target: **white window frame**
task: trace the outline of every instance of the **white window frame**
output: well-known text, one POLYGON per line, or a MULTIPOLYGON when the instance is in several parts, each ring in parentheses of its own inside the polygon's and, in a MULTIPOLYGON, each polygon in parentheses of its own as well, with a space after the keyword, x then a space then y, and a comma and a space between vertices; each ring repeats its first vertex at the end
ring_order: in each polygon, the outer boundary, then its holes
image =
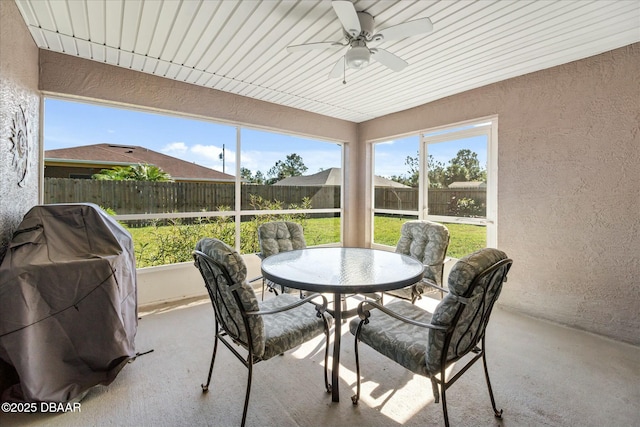
POLYGON ((486 240, 486 247, 497 247, 497 217, 498 153, 498 140, 497 133, 498 117, 489 117, 427 130, 421 133, 420 154, 420 174, 419 191, 420 219, 424 219, 437 222, 469 224, 474 225, 483 225, 487 227, 486 240), (430 215, 428 211, 428 176, 427 171, 428 145, 467 138, 476 136, 487 136, 487 179, 486 218, 473 218, 436 215, 430 215), (431 133, 476 125, 468 129, 443 133, 437 135, 425 136, 431 133))
MULTIPOLYGON (((374 191, 373 184, 371 190, 371 197, 372 201, 370 234, 371 248, 389 249, 389 246, 374 242, 375 215, 380 213, 409 216, 414 216, 422 220, 449 223, 456 223, 486 226, 486 247, 497 247, 498 207, 498 116, 490 116, 423 130, 419 132, 419 148, 420 176, 418 185, 419 199, 417 211, 407 210, 379 209, 375 208, 374 191), (429 143, 445 142, 480 135, 487 135, 487 191, 486 218, 471 218, 436 215, 428 215, 428 177, 427 168, 428 152, 427 148, 429 143), (440 132, 461 128, 472 127, 464 130, 441 133, 440 132), (429 135, 437 132, 439 135, 429 135)), ((375 145, 371 159, 371 183, 374 179, 375 169, 375 145)))
MULTIPOLYGON (((157 114, 191 120, 203 120, 214 124, 235 127, 236 131, 236 141, 235 146, 236 150, 235 189, 235 203, 233 209, 228 211, 209 211, 139 214, 120 214, 114 215, 114 219, 123 221, 134 220, 223 217, 234 217, 235 229, 235 249, 240 251, 241 225, 242 216, 268 214, 280 214, 303 213, 313 214, 324 213, 338 213, 340 217, 340 241, 320 246, 343 246, 344 236, 344 180, 345 146, 342 142, 318 139, 318 141, 340 145, 341 155, 341 195, 339 208, 313 209, 256 210, 241 210, 241 180, 240 176, 241 168, 241 129, 249 129, 280 134, 286 136, 309 137, 286 132, 278 129, 270 129, 227 123, 208 118, 199 117, 167 111, 162 111, 147 109, 141 107, 125 105, 98 100, 73 98, 52 93, 44 93, 41 105, 41 129, 44 129, 45 102, 47 98, 119 109, 136 111, 144 113, 157 114)), ((42 182, 44 182, 44 155, 41 155, 40 167, 42 182)), ((39 199, 44 201, 44 185, 39 187, 39 199)), ((41 134, 41 149, 44 153, 44 130, 41 134)))

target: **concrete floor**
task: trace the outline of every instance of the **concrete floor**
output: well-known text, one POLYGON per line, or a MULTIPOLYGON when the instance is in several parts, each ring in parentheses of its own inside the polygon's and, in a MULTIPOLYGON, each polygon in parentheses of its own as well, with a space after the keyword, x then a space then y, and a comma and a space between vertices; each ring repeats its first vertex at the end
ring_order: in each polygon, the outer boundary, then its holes
MULTIPOLYGON (((487 334, 488 363, 497 404, 504 412, 502 421, 494 419, 480 363, 471 368, 447 393, 451 426, 640 426, 640 348, 520 315, 497 307, 494 312, 487 334)), ((92 388, 81 403, 80 412, 32 414, 0 414, 0 426, 230 426, 240 424, 247 371, 224 347, 220 347, 210 392, 204 396, 199 385, 205 380, 212 349, 213 314, 210 304, 205 300, 178 307, 166 307, 141 318, 136 341, 138 352, 153 351, 128 364, 111 385, 92 388)), ((363 389, 360 405, 353 406, 349 397, 355 390, 355 367, 352 335, 346 330, 342 339, 341 401, 335 404, 323 389, 323 339, 319 337, 287 354, 258 364, 254 368, 253 385, 246 426, 358 426, 443 425, 441 404, 434 404, 429 379, 414 375, 365 346, 361 346, 363 389)), ((425 297, 420 303, 429 309, 438 302, 425 297)))

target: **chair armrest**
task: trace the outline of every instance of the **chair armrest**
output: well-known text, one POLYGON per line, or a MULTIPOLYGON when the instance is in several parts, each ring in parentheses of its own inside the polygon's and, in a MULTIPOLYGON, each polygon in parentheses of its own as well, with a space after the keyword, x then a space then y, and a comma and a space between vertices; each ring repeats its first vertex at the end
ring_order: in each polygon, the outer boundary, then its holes
POLYGON ((304 298, 299 300, 294 303, 273 310, 259 311, 246 312, 247 315, 267 315, 287 311, 300 306, 306 303, 310 302, 315 305, 319 316, 326 311, 328 305, 328 301, 326 297, 318 293, 314 293, 309 295, 304 298), (318 297, 322 298, 323 302, 322 304, 316 303, 311 300, 318 297))
POLYGON ((442 262, 440 262, 433 264, 424 264, 425 266, 430 267, 435 267, 441 265, 443 265, 452 260, 452 258, 450 257, 445 257, 442 262))
POLYGON ((369 322, 369 318, 371 315, 370 311, 371 307, 376 308, 390 316, 401 321, 417 326, 431 329, 447 331, 450 327, 435 325, 414 320, 401 315, 374 301, 364 301, 359 304, 357 309, 358 315, 365 324, 369 322))
POLYGON ((439 290, 445 293, 449 293, 449 290, 440 286, 439 286, 434 282, 431 280, 423 278, 420 282, 431 287, 439 290))

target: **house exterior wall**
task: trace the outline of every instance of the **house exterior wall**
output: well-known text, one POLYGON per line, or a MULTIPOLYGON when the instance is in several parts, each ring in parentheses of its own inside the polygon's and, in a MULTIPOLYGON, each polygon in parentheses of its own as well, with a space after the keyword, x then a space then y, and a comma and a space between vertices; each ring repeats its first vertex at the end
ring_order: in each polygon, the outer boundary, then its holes
POLYGON ((514 264, 500 300, 502 305, 525 313, 635 344, 640 344, 640 159, 640 43, 631 45, 582 60, 504 81, 361 124, 359 131, 362 142, 491 115, 499 116, 498 143, 498 246, 514 259, 514 264))
POLYGON ((38 185, 40 177, 39 161, 41 154, 39 145, 40 111, 40 95, 38 89, 38 49, 27 29, 14 1, 0 1, 0 165, 0 243, 0 260, 5 256, 7 244, 24 215, 30 208, 38 203, 38 185))

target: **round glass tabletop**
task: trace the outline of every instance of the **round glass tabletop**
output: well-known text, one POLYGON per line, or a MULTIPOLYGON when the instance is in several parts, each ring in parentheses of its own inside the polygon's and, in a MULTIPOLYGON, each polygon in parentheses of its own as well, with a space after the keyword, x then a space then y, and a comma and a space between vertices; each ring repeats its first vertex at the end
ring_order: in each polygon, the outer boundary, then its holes
POLYGON ((289 251, 270 256, 262 261, 262 272, 264 277, 282 285, 298 289, 317 292, 362 293, 397 289, 414 284, 422 278, 423 272, 422 263, 406 255, 374 249, 356 248, 309 248, 305 249, 289 251))

